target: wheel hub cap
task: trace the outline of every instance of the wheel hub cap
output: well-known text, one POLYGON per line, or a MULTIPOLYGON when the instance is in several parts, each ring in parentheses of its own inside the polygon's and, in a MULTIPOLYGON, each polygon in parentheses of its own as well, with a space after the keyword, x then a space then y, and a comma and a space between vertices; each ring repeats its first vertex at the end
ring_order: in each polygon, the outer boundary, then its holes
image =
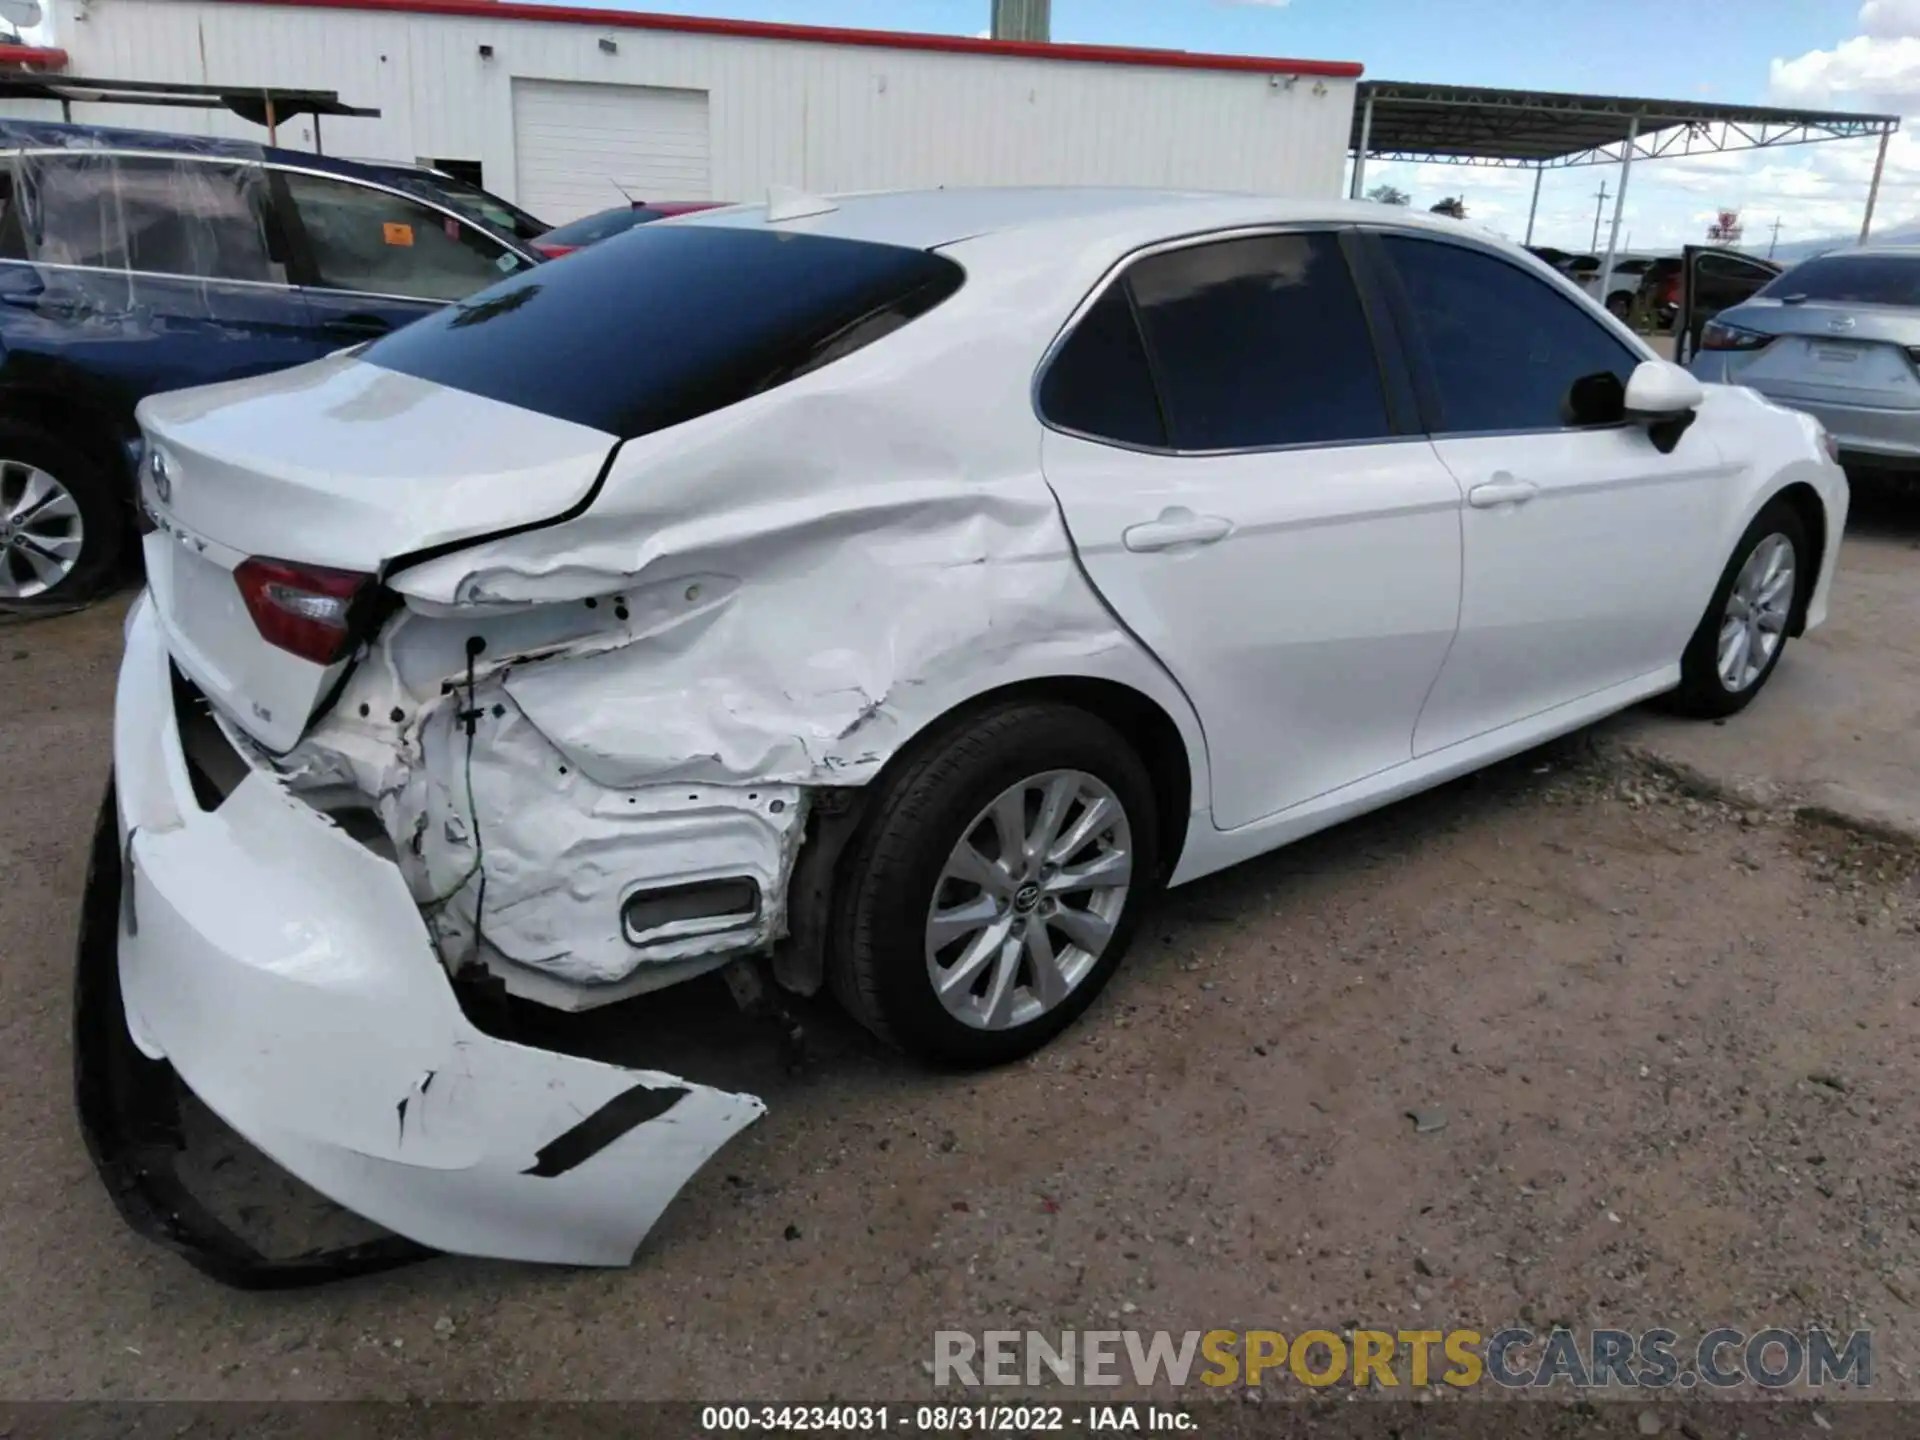
POLYGON ((1721 683, 1729 693, 1740 693, 1751 687, 1767 669, 1783 641, 1796 591, 1793 543, 1784 535, 1775 533, 1760 540, 1738 572, 1728 596, 1719 635, 1717 667, 1721 683))
POLYGON ((65 580, 78 562, 84 542, 84 528, 76 500, 51 474, 23 462, 0 459, 0 600, 26 600, 42 594, 65 580))
POLYGON ((1131 881, 1131 839, 1128 818, 1116 795, 1103 781, 1083 771, 1059 770, 1040 773, 1007 788, 967 826, 940 873, 929 909, 925 945, 928 975, 945 1010, 964 1023, 978 1029, 1007 1029, 1035 1021, 1064 1002, 1098 964, 1123 913, 1131 881))

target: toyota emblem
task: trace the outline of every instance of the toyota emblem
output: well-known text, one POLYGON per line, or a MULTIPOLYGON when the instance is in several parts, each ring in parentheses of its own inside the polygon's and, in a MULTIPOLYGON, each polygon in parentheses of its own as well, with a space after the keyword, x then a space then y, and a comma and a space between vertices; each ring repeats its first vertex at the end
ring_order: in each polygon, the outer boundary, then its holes
POLYGON ((172 487, 170 468, 163 452, 156 449, 151 453, 150 470, 155 495, 162 504, 170 504, 172 487))
POLYGON ((1850 316, 1841 316, 1831 319, 1828 323, 1828 329, 1833 332, 1846 332, 1855 328, 1856 320, 1850 316))

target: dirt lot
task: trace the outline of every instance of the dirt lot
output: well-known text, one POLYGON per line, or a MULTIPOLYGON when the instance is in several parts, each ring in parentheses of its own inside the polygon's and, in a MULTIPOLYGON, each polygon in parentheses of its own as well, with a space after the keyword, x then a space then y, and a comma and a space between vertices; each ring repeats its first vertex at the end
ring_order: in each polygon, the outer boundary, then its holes
POLYGON ((66 1032, 70 944, 89 821, 104 777, 119 607, 0 631, 0 936, 0 1144, 8 1158, 0 1201, 0 1394, 23 1397, 922 1398, 935 1328, 1277 1328, 1534 1324, 1874 1328, 1877 1394, 1920 1398, 1920 1052, 1920 855, 1794 815, 1693 796, 1643 764, 1579 737, 1169 896, 1110 992, 1064 1040, 1029 1064, 978 1077, 912 1071, 822 1008, 809 1013, 815 1056, 797 1079, 782 1074, 771 1035, 731 1014, 718 984, 685 987, 624 1034, 599 1021, 605 1048, 656 1057, 669 1035, 714 1077, 761 1092, 771 1111, 691 1184, 626 1272, 565 1272, 451 1258, 316 1292, 261 1297, 223 1290, 122 1228, 88 1165, 71 1115, 66 1032), (1413 1110, 1438 1112, 1445 1128, 1417 1131, 1413 1110))

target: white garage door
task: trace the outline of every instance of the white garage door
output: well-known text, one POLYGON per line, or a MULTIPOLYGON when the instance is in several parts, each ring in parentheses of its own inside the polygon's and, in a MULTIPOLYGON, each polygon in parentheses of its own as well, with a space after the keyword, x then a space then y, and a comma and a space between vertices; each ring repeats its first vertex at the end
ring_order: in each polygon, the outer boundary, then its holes
POLYGON ((555 225, 620 204, 622 188, 636 199, 662 201, 710 199, 708 101, 706 91, 514 79, 513 88, 518 204, 555 225))

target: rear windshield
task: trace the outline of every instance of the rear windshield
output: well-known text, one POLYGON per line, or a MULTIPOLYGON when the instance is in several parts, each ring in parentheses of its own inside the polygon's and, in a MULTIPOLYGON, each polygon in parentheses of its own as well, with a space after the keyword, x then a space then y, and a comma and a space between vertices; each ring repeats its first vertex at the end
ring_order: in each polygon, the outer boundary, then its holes
POLYGON ((659 217, 629 207, 601 212, 561 226, 539 237, 540 243, 554 245, 584 246, 622 232, 643 221, 659 217))
POLYGON ((1757 293, 1762 296, 1785 301, 1800 300, 1907 306, 1920 306, 1920 257, 1876 255, 1818 257, 1786 272, 1757 293))
POLYGON ((733 227, 643 225, 484 290, 369 345, 360 358, 386 368, 593 428, 626 440, 718 410, 849 354, 925 312, 958 290, 965 273, 949 259, 924 251, 852 240, 733 227))

